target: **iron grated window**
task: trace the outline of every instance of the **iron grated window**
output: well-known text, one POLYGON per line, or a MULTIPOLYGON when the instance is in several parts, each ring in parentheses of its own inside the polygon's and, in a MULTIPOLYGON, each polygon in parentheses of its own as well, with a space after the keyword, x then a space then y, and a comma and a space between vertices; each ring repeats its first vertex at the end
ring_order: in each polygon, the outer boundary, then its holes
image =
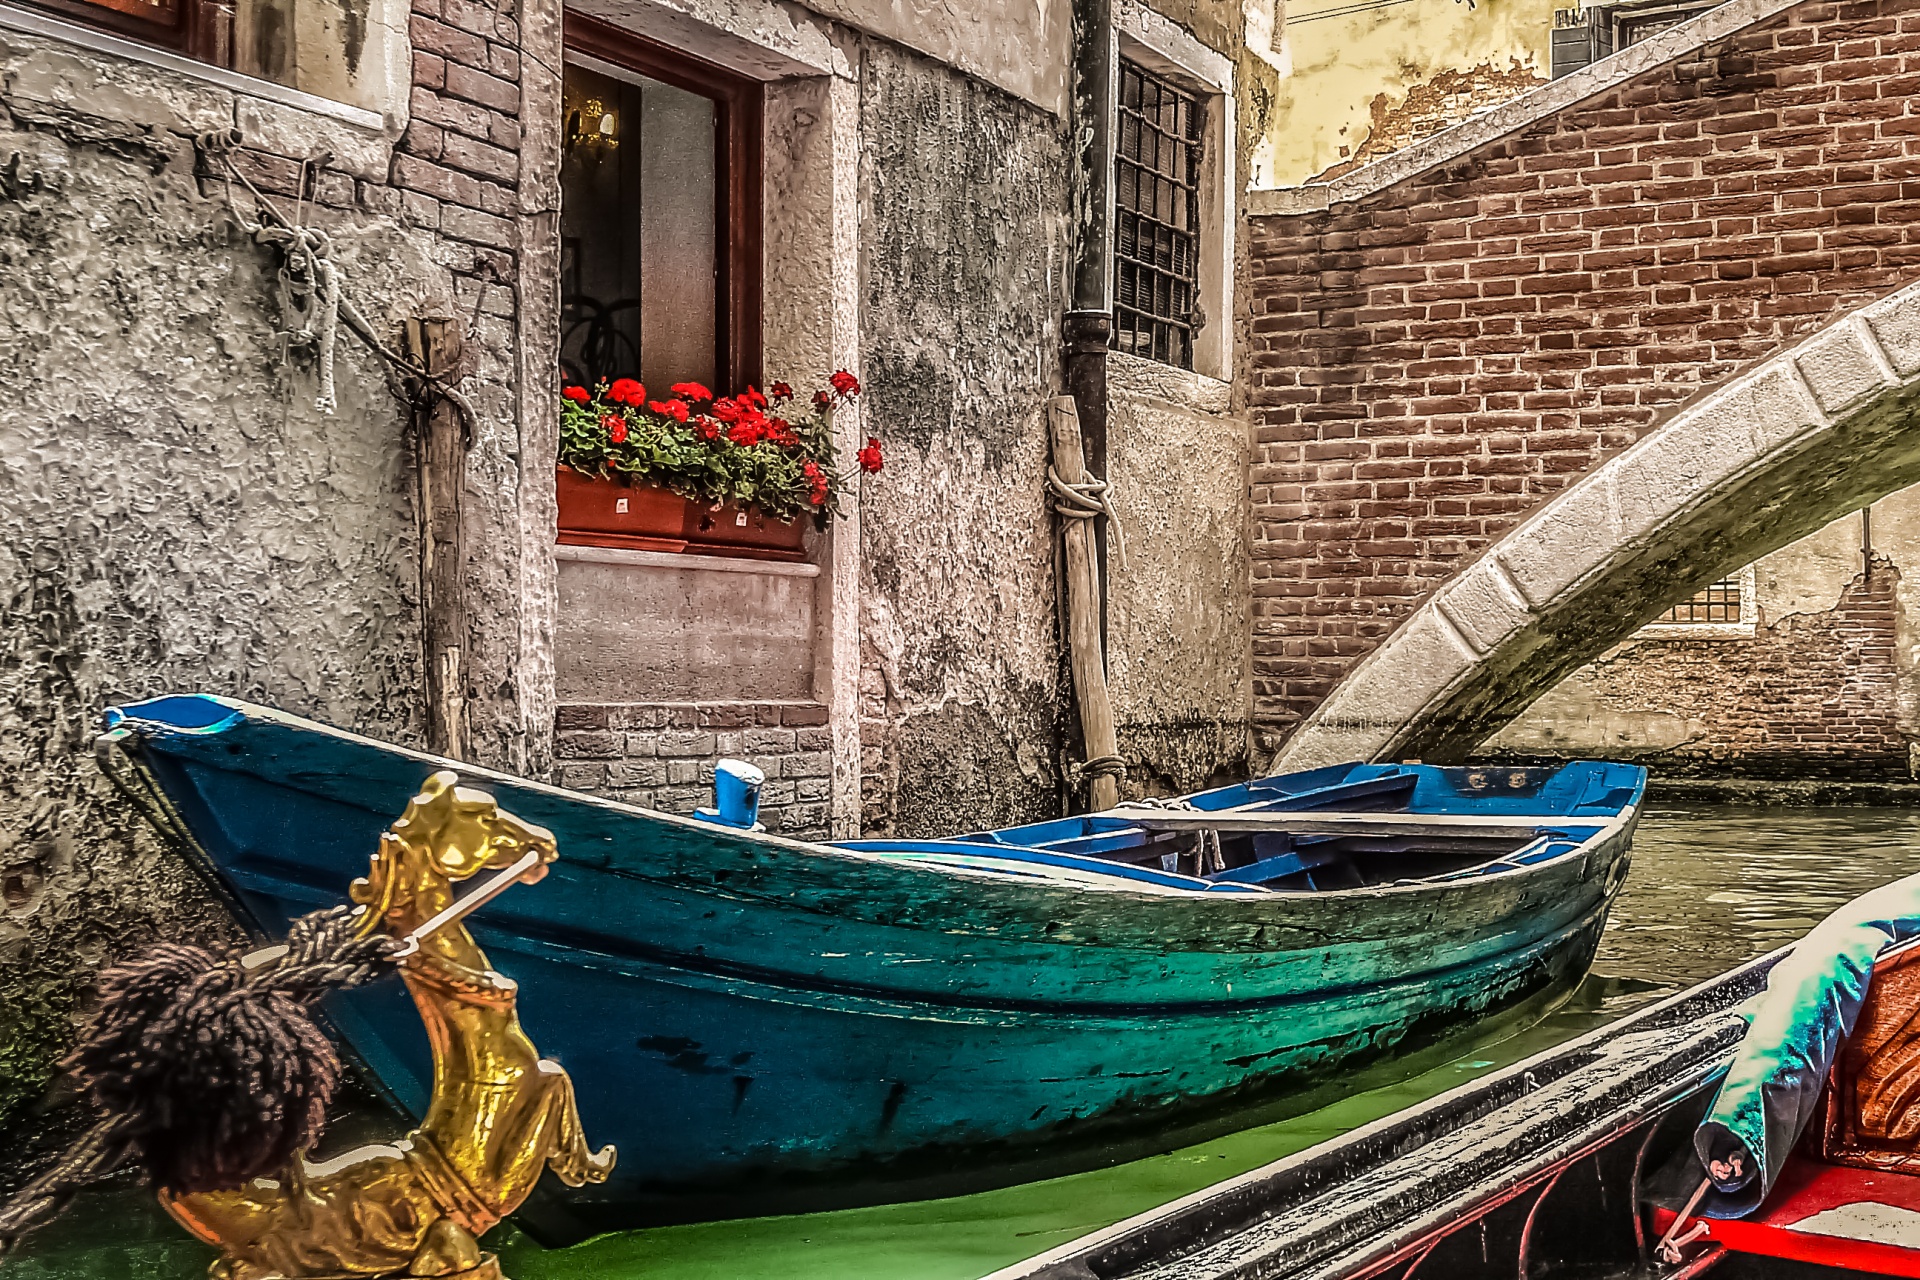
POLYGON ((1655 624, 1741 623, 1742 619, 1742 582, 1736 577, 1718 580, 1689 599, 1678 604, 1655 620, 1655 624))
POLYGON ((1198 193, 1203 115, 1200 99, 1124 58, 1120 60, 1119 132, 1115 169, 1115 247, 1116 289, 1113 340, 1115 350, 1192 369, 1198 270, 1198 193))

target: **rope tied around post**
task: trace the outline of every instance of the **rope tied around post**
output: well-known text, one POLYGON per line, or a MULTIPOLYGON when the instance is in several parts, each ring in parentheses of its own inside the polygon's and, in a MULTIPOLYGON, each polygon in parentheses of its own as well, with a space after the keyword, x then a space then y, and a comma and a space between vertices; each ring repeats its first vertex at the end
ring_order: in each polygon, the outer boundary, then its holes
MULTIPOLYGON (((333 257, 333 239, 323 230, 302 225, 297 214, 288 217, 234 163, 232 151, 242 140, 238 130, 215 130, 198 134, 194 143, 202 155, 225 170, 227 207, 236 224, 259 244, 277 250, 282 260, 278 275, 283 311, 299 325, 283 331, 290 343, 317 348, 319 388, 315 407, 329 415, 336 410, 334 347, 338 329, 342 324, 397 374, 455 406, 470 437, 479 421, 471 403, 446 379, 412 363, 381 341, 362 312, 345 292, 343 269, 333 257), (257 216, 249 219, 236 205, 233 188, 236 181, 252 195, 257 216)), ((411 390, 402 399, 418 401, 411 390)), ((302 162, 303 181, 308 165, 302 162)))
POLYGON ((1116 782, 1124 781, 1128 773, 1124 756, 1117 754, 1105 754, 1080 763, 1070 763, 1073 784, 1076 788, 1089 785, 1097 778, 1112 777, 1116 782))
POLYGON ((1109 481, 1089 475, 1079 482, 1069 482, 1062 477, 1054 465, 1048 464, 1046 475, 1051 507, 1062 519, 1089 520, 1099 517, 1106 517, 1123 569, 1128 567, 1122 525, 1112 508, 1109 496, 1112 487, 1109 481))

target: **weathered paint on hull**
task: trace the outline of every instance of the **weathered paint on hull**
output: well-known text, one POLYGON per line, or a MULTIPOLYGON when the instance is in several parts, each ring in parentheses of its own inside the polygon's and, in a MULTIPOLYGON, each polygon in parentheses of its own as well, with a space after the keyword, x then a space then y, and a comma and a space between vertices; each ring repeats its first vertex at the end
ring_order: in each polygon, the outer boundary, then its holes
MULTIPOLYGON (((563 859, 537 888, 506 895, 474 917, 474 933, 522 988, 521 1015, 535 1042, 573 1074, 590 1139, 622 1148, 614 1180, 566 1196, 575 1223, 548 1218, 549 1232, 933 1195, 1104 1162, 1272 1099, 1555 987, 1584 973, 1627 864, 1631 823, 1571 856, 1514 874, 1423 887, 1321 894, 1173 895, 1078 890, 946 873, 676 820, 465 767, 461 772, 520 815, 556 831, 563 859)), ((142 732, 127 739, 241 902, 267 929, 341 895, 386 823, 438 761, 254 710, 212 733, 142 732)), ((418 1112, 431 1076, 417 1017, 399 989, 356 992, 336 1012, 344 1034, 403 1104, 418 1112)))

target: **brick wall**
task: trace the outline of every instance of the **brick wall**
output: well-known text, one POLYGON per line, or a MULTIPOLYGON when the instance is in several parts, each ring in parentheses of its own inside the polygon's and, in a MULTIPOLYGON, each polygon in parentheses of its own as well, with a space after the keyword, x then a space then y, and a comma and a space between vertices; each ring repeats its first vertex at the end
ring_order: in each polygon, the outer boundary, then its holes
MULTIPOLYGON (((505 322, 516 315, 511 286, 516 278, 516 226, 521 142, 520 33, 513 0, 496 7, 462 0, 414 0, 409 30, 413 70, 409 126, 394 148, 387 182, 379 183, 331 167, 322 159, 302 176, 305 156, 276 154, 242 145, 234 154, 236 166, 264 191, 330 209, 386 214, 439 234, 445 244, 440 260, 453 274, 461 303, 495 320, 480 326, 480 334, 505 361, 513 340, 505 322)), ((202 157, 198 175, 209 194, 220 186, 222 175, 202 157)), ((323 214, 309 220, 325 228, 334 221, 323 214)))
MULTIPOLYGON (((1603 719, 1659 713, 1686 722, 1686 741, 1650 754, 1638 743, 1606 744, 1626 749, 1664 775, 1705 776, 1728 774, 1767 778, 1828 778, 1903 782, 1911 780, 1908 740, 1900 729, 1898 672, 1895 663, 1898 571, 1890 559, 1875 556, 1870 571, 1855 575, 1832 610, 1789 616, 1756 629, 1751 639, 1651 639, 1626 645, 1577 673, 1562 690, 1603 719)), ((1597 743, 1578 743, 1573 754, 1591 754, 1597 743)))
POLYGON ((721 758, 743 759, 762 769, 768 778, 762 793, 761 820, 770 832, 806 839, 827 839, 830 832, 831 743, 827 707, 811 703, 562 704, 557 712, 556 765, 560 785, 667 812, 691 814, 696 807, 712 807, 714 762, 721 758))
POLYGON ((1251 378, 1257 447, 1253 471, 1256 724, 1271 746, 1436 585, 1610 450, 1627 445, 1691 397, 1843 312, 1920 275, 1920 0, 1803 4, 1360 200, 1322 212, 1251 219, 1251 378))

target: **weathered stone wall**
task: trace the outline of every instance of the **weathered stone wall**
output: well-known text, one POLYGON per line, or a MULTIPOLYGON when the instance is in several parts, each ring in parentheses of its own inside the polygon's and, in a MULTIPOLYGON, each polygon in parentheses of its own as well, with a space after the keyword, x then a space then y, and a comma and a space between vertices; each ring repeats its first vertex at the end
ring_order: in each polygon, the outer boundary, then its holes
POLYGON ((867 423, 888 445, 887 469, 863 498, 861 587, 863 826, 875 833, 922 834, 981 828, 1058 814, 1062 697, 1051 523, 1043 498, 1047 445, 1044 405, 1057 383, 1058 324, 1069 252, 1065 122, 901 49, 868 41, 863 48, 860 113, 862 334, 867 423))
POLYGON ((805 840, 830 837, 832 743, 827 708, 816 703, 561 704, 557 710, 556 780, 560 785, 683 816, 712 805, 715 762, 722 758, 746 760, 766 773, 759 818, 768 831, 805 840))
POLYGON ((1876 556, 1871 572, 1856 573, 1832 608, 1761 621, 1750 638, 1739 640, 1662 637, 1632 641, 1572 675, 1487 745, 1485 754, 1565 757, 1596 754, 1637 760, 1665 775, 1910 781, 1909 740, 1902 722, 1902 683, 1894 651, 1900 622, 1894 594, 1902 576, 1891 558, 1876 556))
POLYGON ((519 188, 520 33, 513 7, 426 0, 415 6, 413 123, 371 127, 278 105, 201 78, 54 39, 0 30, 0 667, 0 732, 9 765, 0 781, 0 1126, 39 1094, 91 972, 159 936, 218 940, 234 932, 174 853, 158 849, 96 771, 89 746, 102 706, 170 691, 203 691, 252 699, 405 743, 423 730, 417 560, 406 411, 379 364, 344 331, 337 347, 338 411, 317 410, 314 358, 283 341, 274 256, 236 228, 219 172, 190 141, 202 131, 242 130, 241 168, 332 240, 349 295, 391 342, 410 315, 471 322, 466 390, 478 413, 468 477, 471 713, 477 758, 521 771, 546 767, 547 729, 528 719, 524 667, 543 650, 542 567, 524 564, 520 463, 550 486, 552 443, 529 434, 516 327, 542 312, 518 310, 516 245, 538 216, 540 183, 519 188))
POLYGON ((1577 76, 1536 91, 1461 129, 1513 130, 1456 154, 1431 138, 1432 161, 1411 152, 1379 166, 1388 184, 1370 188, 1365 168, 1334 183, 1330 210, 1253 219, 1253 341, 1256 717, 1269 744, 1280 740, 1436 586, 1605 454, 1631 442, 1692 397, 1839 314, 1920 275, 1920 135, 1906 109, 1920 66, 1920 11, 1911 0, 1728 6, 1621 55, 1623 67, 1669 57, 1561 109, 1530 113, 1529 101, 1577 91, 1577 76), (1689 31, 1760 17, 1690 50, 1689 31))

